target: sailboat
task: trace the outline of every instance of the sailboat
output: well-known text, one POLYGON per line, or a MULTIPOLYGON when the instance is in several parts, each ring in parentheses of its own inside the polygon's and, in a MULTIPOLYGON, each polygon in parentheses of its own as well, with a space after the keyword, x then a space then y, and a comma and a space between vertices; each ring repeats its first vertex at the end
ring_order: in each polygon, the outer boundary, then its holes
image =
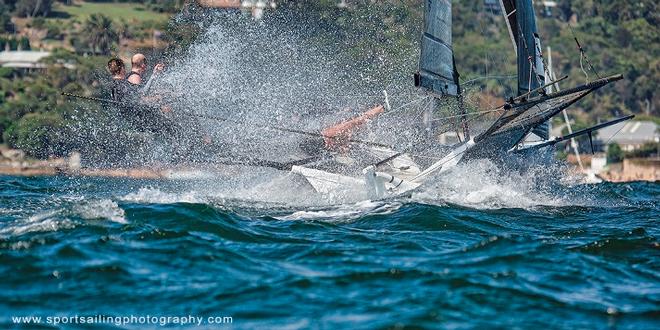
POLYGON ((547 74, 541 49, 541 40, 537 32, 536 21, 532 0, 501 0, 500 4, 517 57, 517 95, 498 107, 483 112, 499 113, 499 117, 480 133, 472 137, 470 130, 470 115, 462 104, 462 93, 452 45, 452 2, 448 0, 426 0, 425 5, 424 20, 419 63, 419 70, 414 76, 415 85, 433 98, 436 107, 441 106, 446 99, 458 100, 460 124, 456 129, 459 142, 451 147, 444 157, 422 170, 411 155, 406 152, 381 148, 374 152, 380 152, 384 158, 372 164, 365 164, 361 175, 354 176, 337 173, 305 165, 296 165, 291 168, 292 172, 302 176, 319 194, 334 195, 341 191, 364 191, 370 199, 381 199, 408 193, 428 182, 435 176, 449 171, 461 162, 485 158, 497 161, 505 161, 517 154, 526 157, 537 157, 543 149, 580 135, 588 135, 591 141, 593 131, 633 118, 626 116, 560 137, 550 138, 548 121, 592 92, 624 78, 620 74, 602 78, 564 90, 552 92, 547 88, 566 78, 554 80, 547 74))

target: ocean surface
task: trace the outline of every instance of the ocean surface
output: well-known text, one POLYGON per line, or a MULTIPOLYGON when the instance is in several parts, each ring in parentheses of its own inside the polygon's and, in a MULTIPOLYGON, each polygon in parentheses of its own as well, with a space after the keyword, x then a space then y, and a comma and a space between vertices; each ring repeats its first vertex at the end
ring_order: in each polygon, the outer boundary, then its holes
POLYGON ((314 206, 223 196, 221 183, 178 180, 143 180, 53 177, 0 177, 0 328, 40 329, 61 328, 111 329, 166 328, 281 329, 400 329, 473 328, 660 329, 660 183, 565 185, 538 193, 514 179, 507 181, 493 180, 467 187, 469 193, 451 189, 438 194, 378 202, 362 202, 314 206), (203 318, 201 325, 182 322, 184 315, 203 318))

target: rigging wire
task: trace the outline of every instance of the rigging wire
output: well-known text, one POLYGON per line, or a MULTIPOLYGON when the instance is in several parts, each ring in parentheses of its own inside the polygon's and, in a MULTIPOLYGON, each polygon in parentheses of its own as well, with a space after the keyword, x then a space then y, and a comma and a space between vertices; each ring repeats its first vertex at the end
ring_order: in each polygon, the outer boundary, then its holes
MULTIPOLYGON (((599 73, 594 67, 588 57, 585 50, 584 49, 580 43, 573 28, 570 23, 567 23, 567 24, 571 33, 573 36, 579 51, 581 55, 580 64, 581 62, 582 71, 586 73, 583 67, 582 66, 582 59, 584 59, 587 63, 591 71, 593 71, 599 79, 603 79, 602 78, 599 73)), ((588 82, 588 77, 587 79, 587 84, 588 82)))
POLYGON ((582 72, 584 73, 586 82, 588 83, 589 81, 589 77, 587 72, 585 71, 583 63, 583 56, 580 56, 580 67, 582 72))
POLYGON ((613 138, 620 133, 620 131, 628 124, 624 123, 613 135, 609 137, 609 138, 605 143, 604 145, 608 145, 608 144, 611 140, 613 138))
POLYGON ((402 105, 389 111, 386 113, 381 114, 380 117, 392 115, 392 114, 401 110, 416 103, 423 101, 433 96, 429 95, 425 95, 427 96, 420 97, 415 100, 412 101, 402 105))
POLYGON ((469 84, 476 81, 480 80, 491 79, 514 79, 518 77, 515 75, 492 75, 490 76, 484 76, 475 78, 465 81, 460 84, 464 85, 469 84))
MULTIPOLYGON (((468 84, 477 80, 484 79, 510 79, 518 77, 514 75, 510 76, 488 76, 488 64, 489 58, 493 60, 490 62, 501 63, 510 63, 510 56, 508 52, 504 52, 503 54, 493 54, 488 52, 485 54, 486 62, 486 76, 482 78, 475 78, 463 83, 464 84, 468 84), (503 61, 498 61, 496 57, 500 57, 503 61)), ((499 14, 495 13, 494 8, 484 5, 484 9, 483 12, 488 14, 489 13, 494 17, 499 17, 499 14)), ((483 36, 487 34, 482 20, 478 20, 481 31, 483 36)), ((511 91, 511 85, 504 85, 507 90, 511 91)))
MULTIPOLYGON (((469 116, 481 115, 489 113, 501 111, 502 109, 502 107, 498 107, 500 108, 489 110, 475 112, 469 113, 466 114, 469 116)), ((450 119, 463 116, 464 115, 451 115, 453 116, 448 116, 435 119, 431 120, 434 121, 439 121, 443 120, 450 119)))

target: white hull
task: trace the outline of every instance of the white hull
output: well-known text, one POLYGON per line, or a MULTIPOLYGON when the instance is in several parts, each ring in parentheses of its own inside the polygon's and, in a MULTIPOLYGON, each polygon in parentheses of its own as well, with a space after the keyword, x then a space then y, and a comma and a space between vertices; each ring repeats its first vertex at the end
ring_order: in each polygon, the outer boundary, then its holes
MULTIPOLYGON (((394 197, 407 193, 421 186, 435 175, 443 173, 452 169, 462 160, 465 153, 476 144, 471 140, 458 146, 444 157, 423 171, 420 171, 418 166, 409 155, 404 154, 388 162, 389 170, 385 172, 377 171, 375 166, 371 165, 364 168, 362 177, 354 177, 301 166, 293 166, 291 171, 304 177, 318 193, 331 198, 341 197, 350 194, 354 196, 361 196, 373 200, 394 197)), ((393 150, 381 149, 385 158, 394 154, 393 150)))

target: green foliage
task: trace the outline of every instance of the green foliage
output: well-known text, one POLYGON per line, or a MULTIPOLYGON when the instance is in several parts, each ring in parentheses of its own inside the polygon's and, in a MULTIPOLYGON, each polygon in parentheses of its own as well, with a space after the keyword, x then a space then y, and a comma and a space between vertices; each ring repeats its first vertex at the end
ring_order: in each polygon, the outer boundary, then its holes
POLYGON ((660 142, 647 142, 638 149, 630 152, 626 152, 625 155, 628 158, 639 158, 652 157, 656 157, 660 156, 660 142))
POLYGON ((22 149, 28 155, 39 158, 44 158, 52 156, 60 156, 65 154, 66 144, 65 138, 60 134, 65 126, 61 117, 57 114, 35 114, 27 114, 6 130, 3 134, 4 139, 11 147, 22 149))
POLYGON ((62 29, 58 24, 48 24, 46 25, 47 31, 46 39, 59 40, 63 40, 64 36, 64 32, 63 34, 62 29))
MULTIPOLYGON (((0 1, 0 33, 11 32, 10 29, 11 21, 10 10, 9 6, 0 1)), ((1 52, 4 49, 0 49, 1 52)))
POLYGON ((152 11, 144 10, 145 6, 139 2, 117 2, 109 3, 106 1, 100 2, 87 1, 78 3, 74 6, 56 6, 57 10, 73 18, 83 21, 93 14, 103 14, 117 20, 122 19, 133 22, 148 21, 168 21, 168 15, 152 11))
POLYGON ((6 38, 0 37, 0 46, 2 47, 0 51, 4 51, 8 44, 9 50, 17 50, 19 41, 15 38, 11 37, 6 38))
MULTIPOLYGON (((558 18, 540 19, 539 23, 541 36, 553 49, 553 57, 557 76, 569 75, 568 84, 573 85, 584 83, 586 77, 580 68, 580 54, 576 49, 569 23, 585 49, 588 57, 601 76, 618 73, 622 73, 625 79, 590 96, 571 108, 573 112, 578 111, 586 111, 593 122, 599 118, 603 119, 625 113, 641 113, 649 109, 650 113, 657 116, 660 100, 656 92, 656 87, 660 82, 659 58, 660 54, 660 34, 658 29, 657 2, 648 0, 638 1, 618 1, 612 0, 592 1, 560 0, 559 5, 558 18), (560 33, 550 32, 549 25, 560 25, 560 33), (567 22, 572 16, 577 17, 577 22, 567 22)), ((596 75, 585 62, 585 69, 591 80, 596 79, 596 75)))
POLYGON ((147 0, 143 2, 148 6, 148 8, 154 11, 159 12, 176 13, 181 9, 183 5, 183 1, 179 0, 147 0))
POLYGON ((616 143, 613 143, 608 145, 607 152, 607 156, 606 154, 607 162, 608 164, 617 163, 622 161, 624 157, 624 153, 620 146, 616 143))
POLYGON ((15 4, 15 8, 14 12, 16 16, 25 17, 48 16, 52 10, 53 0, 18 0, 15 4))
POLYGON ((19 50, 17 49, 26 50, 30 50, 31 48, 29 39, 24 36, 17 39, 13 37, 4 38, 0 37, 0 46, 2 51, 4 51, 8 43, 9 45, 9 50, 19 50))
MULTIPOLYGON (((10 78, 13 74, 14 70, 13 68, 1 67, 0 68, 0 79, 3 78, 10 78)), ((2 103, 1 101, 0 104, 2 103)))
POLYGON ((118 40, 119 35, 115 29, 113 22, 109 17, 101 14, 92 14, 84 23, 81 33, 83 36, 90 50, 95 54, 108 55, 118 40))
POLYGON ((22 37, 19 39, 18 46, 16 46, 22 50, 31 50, 29 39, 26 37, 22 37))
POLYGON ((28 23, 28 26, 31 27, 38 29, 42 29, 44 28, 46 24, 46 20, 42 17, 37 17, 33 19, 32 20, 32 21, 28 23))

